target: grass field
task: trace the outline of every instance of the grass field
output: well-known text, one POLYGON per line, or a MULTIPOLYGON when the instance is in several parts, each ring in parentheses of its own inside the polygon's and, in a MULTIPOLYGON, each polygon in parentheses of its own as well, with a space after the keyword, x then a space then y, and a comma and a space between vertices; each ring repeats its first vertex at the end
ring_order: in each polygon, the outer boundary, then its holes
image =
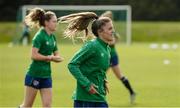
MULTIPOLYGON (((132 105, 129 104, 129 95, 122 83, 118 81, 110 70, 107 76, 109 81, 110 91, 108 95, 108 100, 109 106, 114 107, 133 107, 131 106, 140 107, 165 107, 163 106, 169 107, 180 106, 180 52, 180 48, 175 51, 171 50, 167 51, 160 49, 154 50, 149 48, 149 43, 133 43, 132 46, 128 46, 121 44, 117 44, 117 49, 120 56, 121 67, 125 74, 129 79, 137 94, 136 104, 132 105), (172 62, 168 65, 163 64, 163 59, 168 59, 172 62)), ((28 67, 31 62, 30 57, 30 46, 18 46, 10 47, 6 44, 0 44, 0 100, 0 107, 14 107, 18 106, 22 102, 24 94, 24 88, 23 84, 26 71, 28 67)), ((59 44, 59 51, 61 55, 65 57, 65 61, 59 64, 52 63, 52 67, 53 85, 53 107, 59 107, 72 106, 72 98, 71 100, 72 93, 75 87, 75 80, 68 71, 67 67, 67 63, 74 53, 76 51, 80 48, 81 45, 63 44, 59 44)), ((40 96, 38 95, 35 101, 34 106, 41 106, 40 96)))
MULTIPOLYGON (((132 41, 135 42, 155 42, 153 41, 160 42, 179 42, 180 40, 180 35, 179 37, 180 31, 180 22, 141 22, 133 21, 132 24, 132 41)), ((13 41, 18 41, 21 36, 22 29, 22 25, 18 24, 16 23, 18 22, 0 22, 0 32, 1 34, 0 39, 0 43, 5 43, 13 41)), ((120 33, 121 37, 121 40, 125 39, 124 34, 123 36, 124 32, 123 32, 125 29, 124 24, 122 24, 119 22, 114 22, 114 25, 117 32, 120 33)), ((62 37, 63 36, 64 26, 63 24, 59 24, 57 31, 55 33, 58 39, 65 41, 62 37)), ((32 30, 31 31, 31 37, 33 37, 34 33, 38 30, 34 29, 32 30)))

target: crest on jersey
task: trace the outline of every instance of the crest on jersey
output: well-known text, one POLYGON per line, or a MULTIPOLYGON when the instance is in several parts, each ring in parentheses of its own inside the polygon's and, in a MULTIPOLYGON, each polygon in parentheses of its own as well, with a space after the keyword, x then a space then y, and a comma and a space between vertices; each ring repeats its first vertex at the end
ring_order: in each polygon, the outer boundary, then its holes
POLYGON ((46 41, 46 45, 49 45, 49 43, 50 42, 46 41))
POLYGON ((101 53, 101 56, 104 57, 104 53, 101 53))
POLYGON ((56 42, 54 42, 54 47, 56 44, 56 42))

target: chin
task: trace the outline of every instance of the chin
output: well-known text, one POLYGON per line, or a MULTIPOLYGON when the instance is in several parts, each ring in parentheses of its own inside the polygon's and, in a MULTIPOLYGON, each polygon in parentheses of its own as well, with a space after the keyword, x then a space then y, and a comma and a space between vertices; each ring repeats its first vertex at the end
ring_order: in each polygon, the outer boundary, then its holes
POLYGON ((109 39, 108 41, 113 41, 113 39, 109 39))
POLYGON ((57 30, 55 29, 50 30, 53 32, 57 30))

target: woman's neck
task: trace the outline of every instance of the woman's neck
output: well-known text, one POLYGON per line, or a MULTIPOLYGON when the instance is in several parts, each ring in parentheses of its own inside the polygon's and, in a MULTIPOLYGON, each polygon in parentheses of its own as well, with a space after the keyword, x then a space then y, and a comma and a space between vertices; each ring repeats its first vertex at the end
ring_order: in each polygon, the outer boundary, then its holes
POLYGON ((44 27, 44 28, 48 35, 51 35, 52 33, 53 32, 46 27, 44 27))
POLYGON ((98 37, 103 41, 108 44, 109 42, 100 36, 98 37))

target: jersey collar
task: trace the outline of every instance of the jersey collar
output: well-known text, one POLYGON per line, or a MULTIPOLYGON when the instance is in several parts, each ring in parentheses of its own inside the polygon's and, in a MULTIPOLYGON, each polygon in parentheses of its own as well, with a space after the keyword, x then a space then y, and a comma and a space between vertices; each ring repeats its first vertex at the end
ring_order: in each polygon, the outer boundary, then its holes
POLYGON ((52 34, 49 35, 46 31, 44 27, 42 27, 41 30, 48 36, 52 36, 52 34))
POLYGON ((107 43, 102 40, 98 37, 97 36, 97 40, 102 46, 107 47, 109 45, 107 43))

